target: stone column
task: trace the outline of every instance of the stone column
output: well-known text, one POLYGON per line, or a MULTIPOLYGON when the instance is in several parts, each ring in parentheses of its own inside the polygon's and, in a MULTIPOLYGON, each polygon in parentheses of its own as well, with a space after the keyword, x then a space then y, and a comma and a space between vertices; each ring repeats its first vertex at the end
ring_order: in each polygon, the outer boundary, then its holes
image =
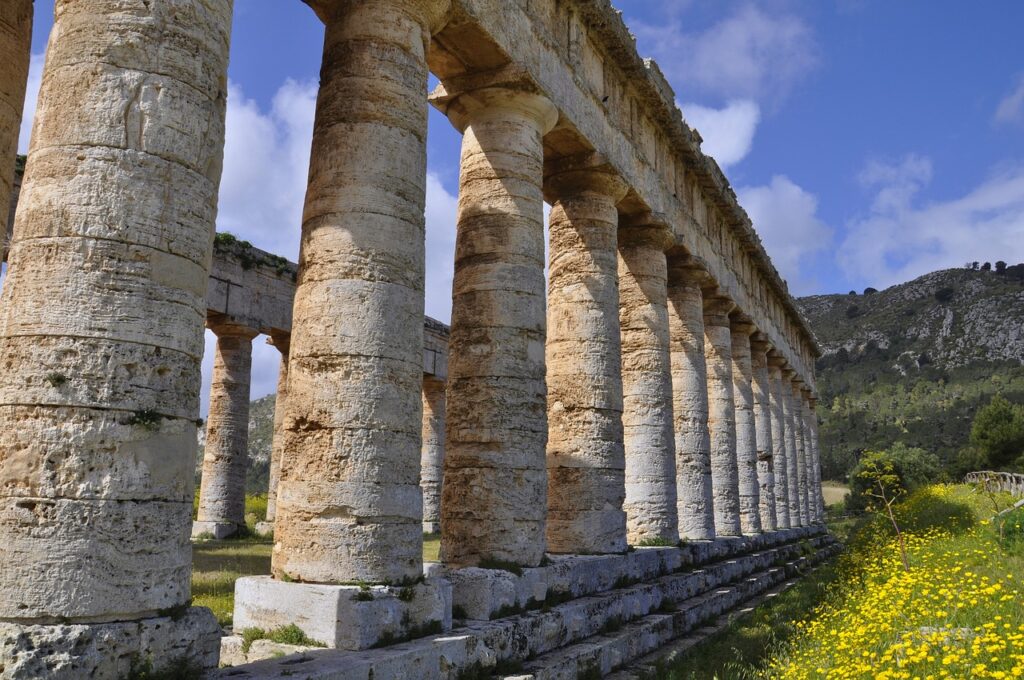
POLYGON ((29 69, 33 11, 33 0, 4 0, 0 7, 0 254, 6 262, 7 246, 8 220, 14 183, 15 162, 29 69))
POLYGON ((421 473, 420 485, 423 493, 423 532, 433 534, 440 533, 440 516, 442 484, 444 471, 445 415, 445 382, 433 376, 425 376, 423 377, 422 394, 423 415, 422 424, 421 473))
POLYGON ((275 405, 269 476, 266 521, 264 525, 256 527, 258 531, 265 534, 273 531, 273 527, 276 517, 276 504, 277 488, 280 476, 281 460, 284 449, 284 426, 288 389, 288 377, 290 342, 290 334, 271 334, 270 343, 279 350, 280 354, 279 374, 275 399, 275 405))
POLYGON ((787 529, 791 527, 791 520, 789 510, 788 473, 789 452, 787 446, 786 425, 782 379, 782 368, 786 361, 772 349, 767 356, 771 416, 772 440, 775 480, 775 505, 777 525, 779 529, 787 529))
POLYGON ((804 392, 804 402, 805 424, 804 430, 808 483, 808 505, 809 521, 814 524, 820 521, 823 510, 821 500, 822 496, 821 489, 820 466, 817 453, 816 430, 816 414, 815 410, 816 400, 808 387, 804 392))
POLYGON ((702 286, 708 283, 707 273, 685 254, 673 253, 668 260, 668 307, 674 431, 677 479, 677 504, 681 538, 689 540, 707 540, 715 537, 715 531, 710 453, 711 445, 708 424, 708 393, 705 348, 702 286))
POLYGON ((787 460, 787 490, 790 526, 796 527, 804 525, 800 515, 797 440, 796 436, 794 395, 792 385, 792 380, 797 373, 786 365, 782 372, 780 386, 785 424, 787 460))
POLYGON ((729 314, 735 306, 727 297, 704 296, 705 355, 707 366, 707 383, 709 410, 710 453, 715 526, 717 536, 741 536, 739 486, 736 447, 736 423, 732 363, 732 334, 730 328, 729 314))
POLYGON ((619 228, 618 276, 619 280, 619 316, 622 338, 623 421, 626 483, 624 508, 626 512, 628 542, 633 545, 648 543, 675 544, 679 539, 673 418, 673 403, 667 299, 667 265, 665 251, 673 242, 670 226, 645 216, 619 228))
POLYGON ((775 496, 774 449, 772 422, 772 407, 770 401, 770 382, 767 358, 767 351, 772 347, 761 332, 751 337, 751 358, 753 377, 753 389, 756 429, 757 459, 757 475, 759 491, 759 507, 762 529, 766 531, 775 531, 778 527, 775 496))
POLYGON ((805 418, 802 394, 802 386, 803 382, 799 377, 795 377, 792 382, 792 395, 794 430, 797 483, 797 499, 798 509, 801 525, 805 526, 809 524, 808 509, 808 495, 809 491, 807 473, 805 439, 804 433, 805 425, 805 418))
POLYGON ((547 179, 544 186, 552 204, 549 228, 550 247, 548 301, 548 331, 546 347, 548 432, 547 455, 548 488, 547 551, 564 554, 602 554, 626 551, 626 515, 623 509, 625 474, 622 413, 623 405, 617 261, 617 204, 628 188, 612 173, 579 170, 560 173, 547 179))
POLYGON ((757 329, 744 315, 734 315, 731 321, 733 390, 735 409, 736 445, 741 531, 746 535, 761 533, 759 487, 757 470, 758 462, 752 376, 750 335, 757 329))
POLYGON ((244 528, 245 480, 248 463, 248 440, 252 339, 259 333, 255 330, 231 324, 210 325, 217 337, 212 376, 209 413, 207 418, 205 443, 197 520, 193 525, 192 537, 207 534, 219 539, 234 535, 244 528))
POLYGON ((360 2, 313 3, 327 26, 303 221, 298 284, 295 295, 285 422, 285 451, 279 480, 272 572, 277 579, 321 583, 361 581, 393 584, 422 576, 422 496, 419 488, 424 287, 424 209, 426 170, 427 78, 426 50, 432 31, 443 18, 448 4, 445 0, 372 0, 360 2))
POLYGON ((191 560, 190 536, 206 291, 220 176, 232 2, 224 0, 195 3, 136 3, 128 13, 117 0, 64 0, 58 3, 38 103, 32 145, 0 307, 0 452, 0 653, 6 677, 119 677, 127 675, 133 658, 151 658, 157 671, 179 656, 204 666, 217 666, 219 629, 208 609, 189 608, 191 560))
POLYGON ((442 560, 456 567, 497 560, 528 566, 538 566, 545 551, 546 485, 545 449, 547 438, 545 375, 545 324, 542 136, 557 122, 557 111, 549 101, 538 95, 502 89, 485 89, 457 97, 447 113, 464 133, 461 161, 447 400, 444 485, 442 491, 442 560))

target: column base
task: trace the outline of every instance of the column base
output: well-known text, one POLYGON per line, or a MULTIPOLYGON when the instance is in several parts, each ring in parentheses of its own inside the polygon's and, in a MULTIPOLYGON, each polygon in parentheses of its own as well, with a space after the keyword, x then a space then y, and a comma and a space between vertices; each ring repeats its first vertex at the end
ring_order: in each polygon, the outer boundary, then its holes
POLYGON ((255 524, 255 533, 262 537, 273 537, 275 525, 275 522, 271 521, 262 521, 255 524))
POLYGON ((441 530, 440 521, 424 521, 422 525, 422 529, 424 534, 435 534, 439 535, 441 530))
POLYGON ((0 622, 0 670, 5 680, 33 680, 44 677, 53 680, 76 680, 82 678, 97 680, 119 680, 145 670, 157 673, 192 670, 196 672, 215 669, 218 664, 222 631, 211 610, 200 607, 189 607, 180 615, 163 616, 127 622, 41 625, 0 622))
POLYGON ((328 647, 356 651, 452 630, 452 586, 447 580, 431 578, 411 586, 348 586, 283 582, 268 576, 243 577, 236 581, 233 626, 236 633, 252 627, 268 631, 294 624, 309 638, 328 647))
POLYGON ((200 538, 210 538, 218 540, 230 537, 236 535, 239 531, 239 526, 234 523, 203 521, 194 521, 192 527, 191 538, 194 540, 200 538))

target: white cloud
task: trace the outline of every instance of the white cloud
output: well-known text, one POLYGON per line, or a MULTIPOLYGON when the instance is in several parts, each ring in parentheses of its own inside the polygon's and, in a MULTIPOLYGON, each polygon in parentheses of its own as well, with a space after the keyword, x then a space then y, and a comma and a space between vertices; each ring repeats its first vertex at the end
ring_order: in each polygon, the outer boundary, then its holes
POLYGON ((457 197, 447 192, 436 174, 428 172, 426 188, 426 256, 425 287, 425 314, 445 323, 450 322, 451 308, 451 295, 454 266, 457 197))
POLYGON ((916 196, 931 178, 931 165, 928 159, 910 155, 897 163, 871 163, 860 178, 876 192, 870 213, 847 224, 846 236, 837 253, 838 262, 847 275, 879 288, 908 280, 937 269, 960 266, 966 261, 999 259, 1011 262, 1024 261, 1024 168, 1018 167, 995 174, 959 198, 942 202, 920 203, 916 196))
POLYGON ((714 157, 720 166, 724 169, 741 161, 751 150, 755 132, 760 120, 760 107, 752 100, 736 100, 730 102, 724 108, 718 109, 692 104, 686 104, 681 107, 685 117, 690 125, 698 130, 704 140, 702 147, 704 152, 714 157))
POLYGON ((38 95, 41 84, 42 74, 45 57, 45 53, 31 54, 30 68, 22 120, 19 134, 18 153, 27 154, 29 146, 32 125, 36 109, 38 95))
POLYGON ((783 175, 775 175, 768 185, 738 188, 737 193, 775 266, 790 285, 794 294, 805 294, 813 292, 814 282, 807 273, 811 268, 807 266, 810 257, 831 247, 832 231, 817 215, 818 199, 783 175))
POLYGON ((818 48, 812 30, 801 18, 788 14, 769 14, 753 3, 740 6, 737 10, 703 32, 687 33, 678 11, 670 6, 658 10, 666 20, 656 25, 634 20, 629 24, 637 36, 641 51, 650 51, 664 71, 688 97, 694 88, 726 98, 741 98, 777 102, 784 98, 795 84, 811 72, 819 64, 818 48))
POLYGON ((1024 73, 1018 77, 1014 88, 1002 99, 998 105, 994 115, 995 122, 1002 123, 1024 122, 1024 73))
POLYGON ((268 111, 263 111, 254 100, 247 99, 241 87, 233 82, 229 84, 223 171, 219 198, 218 231, 228 231, 258 247, 295 261, 298 255, 302 210, 307 181, 317 89, 316 83, 288 80, 278 90, 268 111))

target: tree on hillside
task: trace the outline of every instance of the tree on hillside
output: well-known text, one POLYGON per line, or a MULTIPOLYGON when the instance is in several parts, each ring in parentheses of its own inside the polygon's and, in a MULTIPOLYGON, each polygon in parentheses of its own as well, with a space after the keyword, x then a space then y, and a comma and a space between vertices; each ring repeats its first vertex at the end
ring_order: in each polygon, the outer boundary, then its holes
POLYGON ((976 463, 998 470, 1021 466, 1024 461, 1024 406, 1011 403, 1000 395, 995 395, 989 403, 978 411, 972 424, 969 448, 973 450, 968 452, 976 463))
POLYGON ((995 264, 995 271, 998 273, 1002 273, 1006 270, 1007 264, 1005 261, 997 261, 995 264))
POLYGON ((984 262, 981 268, 982 271, 991 271, 992 267, 991 263, 989 262, 984 262))

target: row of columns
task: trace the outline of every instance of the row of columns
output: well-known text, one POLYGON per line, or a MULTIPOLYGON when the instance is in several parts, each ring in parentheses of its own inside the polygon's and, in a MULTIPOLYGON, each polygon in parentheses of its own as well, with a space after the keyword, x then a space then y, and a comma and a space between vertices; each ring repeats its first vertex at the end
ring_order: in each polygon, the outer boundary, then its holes
MULTIPOLYGON (((618 211, 627 186, 606 167, 545 164, 543 139, 559 116, 547 98, 521 88, 483 88, 454 96, 446 112, 463 134, 448 385, 423 389, 422 362, 427 45, 446 17, 448 0, 374 0, 367 2, 313 2, 326 27, 291 337, 282 343, 282 379, 273 450, 275 544, 271 571, 280 580, 308 583, 403 582, 421 577, 424 498, 420 485, 424 458, 436 473, 423 475, 432 504, 439 483, 442 559, 453 567, 497 561, 535 567, 546 553, 622 553, 628 544, 731 536, 820 520, 816 436, 808 390, 691 257, 671 250, 671 227, 649 216, 625 218, 618 211), (543 191, 551 198, 551 276, 545 297, 543 191), (444 471, 436 475, 443 431, 444 471)), ((0 475, 0 623, 134 622, 189 603, 189 528, 207 277, 222 153, 231 0, 209 0, 196 6, 150 2, 131 14, 113 12, 112 0, 63 2, 51 35, 8 275, 0 300, 0 430, 5 438, 0 475)), ((243 474, 252 330, 220 326, 201 507, 202 521, 240 524, 240 501, 220 502, 216 489, 237 489, 243 474)), ((0 82, 3 144, 17 131, 3 108, 19 94, 0 82)))

